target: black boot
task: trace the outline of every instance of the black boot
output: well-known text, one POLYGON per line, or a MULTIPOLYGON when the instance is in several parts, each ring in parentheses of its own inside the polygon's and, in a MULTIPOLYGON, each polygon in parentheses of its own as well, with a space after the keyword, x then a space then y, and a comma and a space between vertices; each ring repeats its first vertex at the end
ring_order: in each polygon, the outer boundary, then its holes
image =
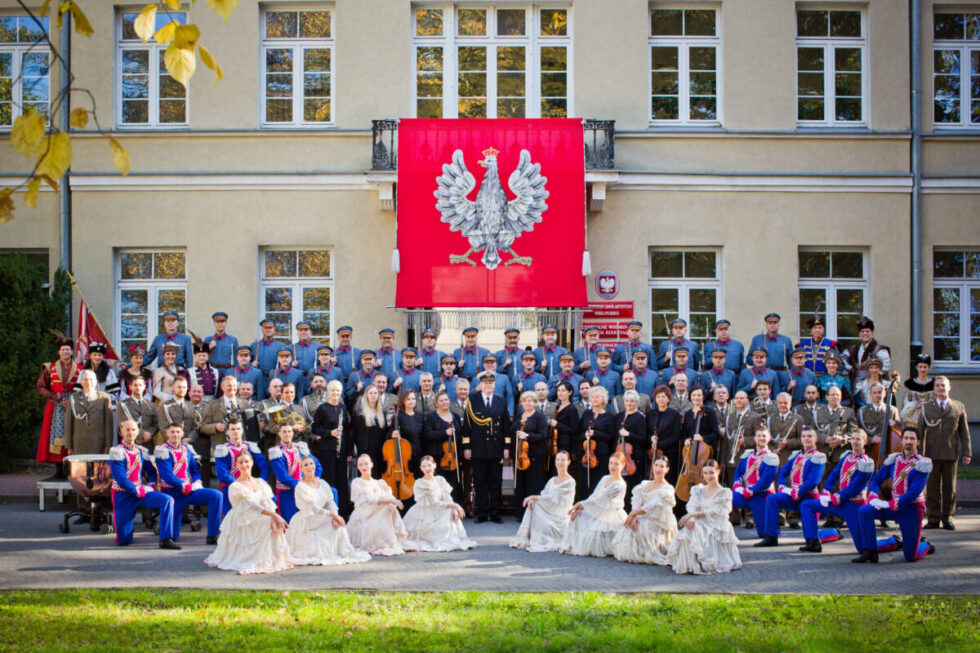
POLYGON ((851 560, 852 563, 878 563, 878 552, 875 550, 864 550, 864 552, 858 557, 851 560))
POLYGON ((206 544, 211 545, 217 545, 218 541, 218 537, 216 536, 208 536, 206 539, 206 544))
POLYGON ((931 555, 935 553, 936 549, 936 547, 929 541, 924 537, 922 537, 919 541, 928 544, 929 548, 929 549, 926 555, 931 555))
POLYGON ((822 545, 819 539, 806 539, 806 544, 803 546, 798 548, 799 551, 804 552, 811 552, 818 553, 822 552, 822 545))
POLYGON ((179 550, 183 548, 172 540, 172 539, 168 539, 160 541, 159 546, 160 549, 164 549, 179 550))
POLYGON ((753 545, 755 547, 773 547, 778 546, 778 538, 767 535, 765 535, 762 540, 758 542, 753 545))

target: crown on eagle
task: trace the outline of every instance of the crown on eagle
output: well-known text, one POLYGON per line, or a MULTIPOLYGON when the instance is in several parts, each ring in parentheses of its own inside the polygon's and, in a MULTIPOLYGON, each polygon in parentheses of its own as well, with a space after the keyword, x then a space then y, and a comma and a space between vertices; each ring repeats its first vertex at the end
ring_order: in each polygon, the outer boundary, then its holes
POLYGON ((483 157, 491 157, 496 158, 500 151, 492 146, 482 151, 483 157))

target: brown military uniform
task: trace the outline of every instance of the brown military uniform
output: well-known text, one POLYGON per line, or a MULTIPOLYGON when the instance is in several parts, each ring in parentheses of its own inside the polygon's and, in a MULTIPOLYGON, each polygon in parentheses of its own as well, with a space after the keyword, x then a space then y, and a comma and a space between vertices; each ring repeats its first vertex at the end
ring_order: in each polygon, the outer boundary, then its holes
POLYGON ((114 435, 114 418, 110 396, 103 392, 97 392, 94 398, 90 399, 80 392, 74 392, 69 399, 69 414, 66 414, 65 427, 65 447, 77 455, 106 453, 112 447, 114 435))
POLYGON ((772 443, 769 448, 777 449, 779 444, 785 443, 785 446, 777 450, 781 466, 787 462, 792 452, 802 448, 801 436, 804 423, 801 417, 791 411, 782 417, 778 412, 767 418, 767 424, 772 436, 772 443))
POLYGON ((133 396, 126 396, 117 403, 115 412, 117 429, 123 422, 131 420, 136 422, 140 429, 140 435, 137 439, 137 443, 149 447, 149 440, 143 441, 142 433, 148 433, 151 439, 157 430, 155 405, 144 398, 138 402, 133 396))
POLYGON ((965 406, 962 402, 952 399, 947 399, 945 409, 936 400, 923 404, 920 413, 918 426, 921 440, 920 446, 924 455, 933 461, 933 470, 927 481, 926 490, 927 521, 932 524, 951 519, 955 514, 957 464, 960 457, 972 457, 971 442, 965 406))

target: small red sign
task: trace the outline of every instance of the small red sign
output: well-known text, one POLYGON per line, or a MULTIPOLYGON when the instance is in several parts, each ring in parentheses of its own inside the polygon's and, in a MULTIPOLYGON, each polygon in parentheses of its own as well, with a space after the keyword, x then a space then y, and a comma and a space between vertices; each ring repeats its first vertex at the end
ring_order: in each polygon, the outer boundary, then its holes
POLYGON ((634 301, 615 302, 611 301, 601 301, 599 302, 590 302, 583 314, 583 320, 587 321, 604 320, 632 320, 634 315, 634 301))

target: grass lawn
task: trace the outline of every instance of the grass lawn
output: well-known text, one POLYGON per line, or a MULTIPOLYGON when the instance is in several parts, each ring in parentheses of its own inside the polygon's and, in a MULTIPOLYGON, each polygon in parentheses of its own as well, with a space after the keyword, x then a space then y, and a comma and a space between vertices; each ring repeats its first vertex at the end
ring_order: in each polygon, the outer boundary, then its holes
POLYGON ((409 651, 577 651, 836 651, 980 651, 980 596, 899 597, 889 596, 651 595, 617 595, 597 593, 398 593, 160 590, 11 591, 0 594, 0 650, 175 651, 212 650, 225 651, 332 650, 404 652, 409 651))
POLYGON ((980 480, 980 467, 966 467, 959 465, 957 469, 957 480, 980 480))

